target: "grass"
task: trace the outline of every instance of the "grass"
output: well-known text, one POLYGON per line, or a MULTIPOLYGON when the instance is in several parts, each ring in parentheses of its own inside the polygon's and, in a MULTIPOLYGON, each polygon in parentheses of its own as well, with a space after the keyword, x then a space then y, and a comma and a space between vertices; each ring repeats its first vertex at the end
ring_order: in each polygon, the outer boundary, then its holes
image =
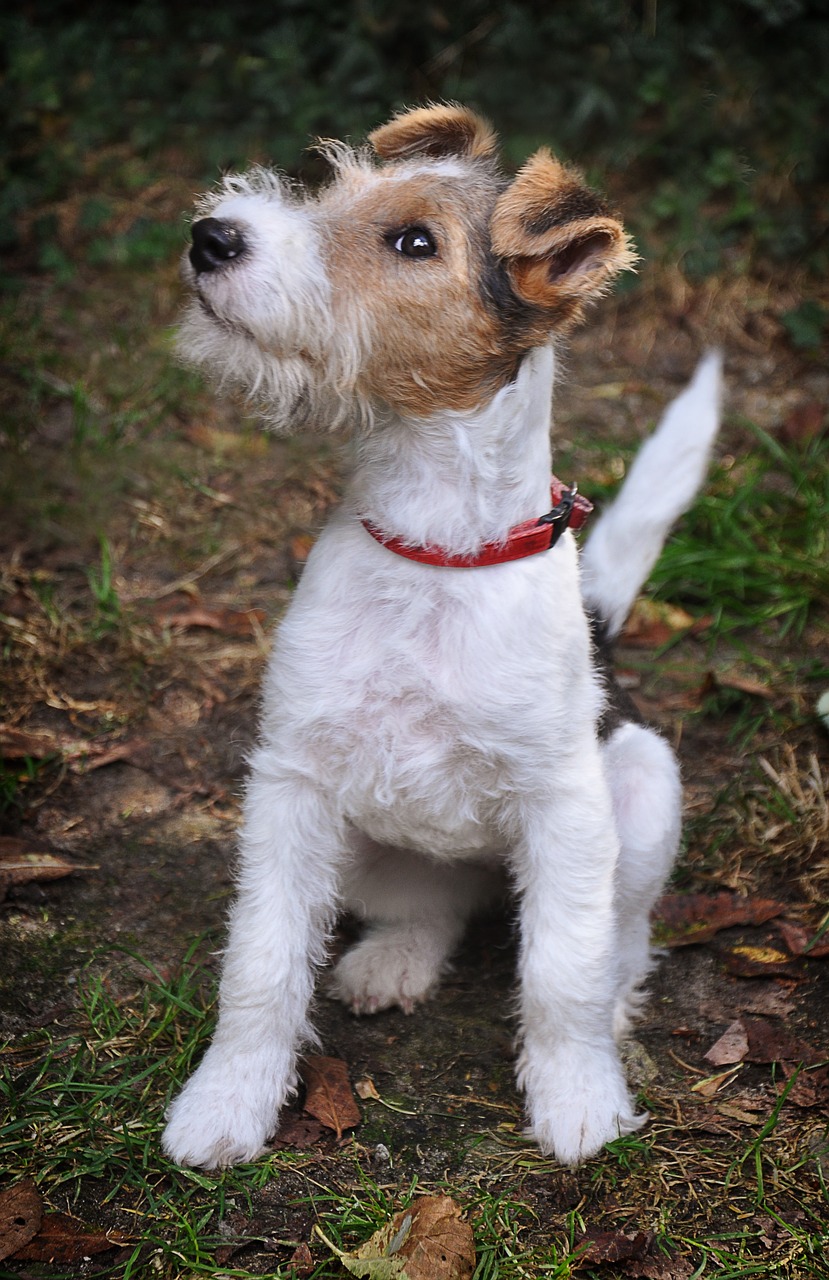
MULTIPOLYGON (((728 419, 723 434, 727 451, 713 463, 707 483, 691 509, 673 531, 647 586, 652 597, 681 605, 707 620, 706 634, 713 644, 725 638, 740 641, 741 634, 801 637, 810 620, 824 615, 829 595, 829 437, 821 433, 802 445, 785 445, 747 418, 728 419)), ((610 499, 635 451, 600 443, 586 462, 587 475, 581 486, 599 508, 610 499)), ((585 463, 575 465, 565 449, 555 463, 566 473, 584 474, 585 463)))
MULTIPOLYGON (((799 1124, 786 1102, 794 1077, 779 1094, 768 1093, 768 1114, 735 1157, 732 1138, 703 1136, 693 1115, 680 1115, 689 1095, 679 1086, 672 1109, 664 1095, 655 1100, 663 1117, 675 1107, 676 1123, 655 1123, 642 1133, 610 1144, 604 1157, 580 1171, 577 1208, 550 1212, 543 1193, 563 1174, 507 1128, 480 1159, 449 1180, 429 1184, 402 1169, 378 1177, 358 1133, 336 1153, 329 1145, 301 1152, 280 1151, 259 1162, 210 1176, 173 1167, 160 1154, 158 1143, 163 1107, 207 1042, 214 999, 213 978, 195 962, 195 947, 177 977, 165 980, 144 964, 145 981, 135 987, 135 975, 144 962, 133 954, 99 956, 79 982, 77 1007, 62 1027, 23 1035, 3 1051, 3 1122, 0 1131, 0 1164, 15 1177, 32 1176, 49 1204, 82 1218, 92 1218, 129 1236, 115 1263, 98 1260, 85 1276, 160 1277, 291 1275, 286 1262, 302 1239, 310 1239, 316 1278, 344 1274, 309 1229, 314 1221, 340 1248, 353 1249, 418 1194, 448 1193, 458 1198, 474 1228, 478 1257, 475 1280, 521 1280, 572 1277, 584 1232, 655 1230, 656 1256, 684 1259, 681 1276, 823 1277, 829 1195, 814 1126, 799 1124), (304 1232, 277 1234, 264 1210, 279 1184, 284 1206, 302 1220, 304 1232), (228 1256, 228 1244, 244 1242, 246 1250, 228 1256), (741 1223, 739 1230, 723 1230, 726 1221, 741 1223), (699 1235, 700 1212, 710 1230, 699 1235)), ((71 1268, 49 1270, 50 1279, 77 1280, 71 1268)), ((579 1275, 608 1275, 598 1267, 577 1270, 579 1275)))
POLYGON ((818 436, 802 449, 786 448, 754 424, 744 421, 740 424, 755 442, 755 447, 738 460, 730 457, 716 468, 711 482, 668 545, 651 579, 655 594, 706 609, 712 616, 712 638, 749 627, 754 631, 773 626, 778 636, 801 635, 809 619, 829 601, 829 438, 818 436))

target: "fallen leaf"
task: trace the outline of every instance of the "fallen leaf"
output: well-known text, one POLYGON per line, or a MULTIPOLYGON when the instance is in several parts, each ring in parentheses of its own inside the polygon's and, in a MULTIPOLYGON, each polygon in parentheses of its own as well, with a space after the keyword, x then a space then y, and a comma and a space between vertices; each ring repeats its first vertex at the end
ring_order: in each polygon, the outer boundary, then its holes
POLYGON ((787 1032, 784 1026, 772 1023, 760 1018, 746 1018, 744 1022, 748 1043, 745 1060, 755 1063, 790 1062, 794 1063, 801 1062, 809 1066, 826 1058, 806 1042, 787 1032))
POLYGON ((736 673, 718 672, 712 674, 712 684, 714 688, 728 689, 769 700, 774 699, 774 692, 768 685, 756 679, 736 673))
POLYGON ((462 1218, 460 1207, 448 1196, 429 1196, 416 1199, 408 1209, 399 1213, 353 1253, 342 1252, 325 1237, 319 1227, 315 1228, 327 1245, 353 1275, 374 1280, 470 1280, 475 1267, 475 1248, 471 1226, 462 1218))
POLYGON ((15 1261, 33 1261, 78 1264, 88 1257, 129 1243, 129 1238, 117 1232, 106 1232, 93 1228, 63 1213, 43 1214, 39 1232, 23 1247, 14 1254, 15 1261))
POLYGON ((293 1274, 300 1280, 304 1280, 312 1275, 315 1269, 315 1264, 309 1246, 303 1242, 297 1246, 287 1264, 289 1268, 293 1268, 293 1274))
MULTIPOLYGON (((829 1065, 812 1070, 800 1070, 797 1078, 787 1093, 787 1099, 799 1107, 805 1109, 819 1108, 829 1112, 829 1065)), ((782 1092, 796 1067, 784 1061, 781 1065, 785 1080, 777 1082, 778 1092, 782 1092)))
POLYGON ((720 1089, 734 1080, 740 1069, 738 1065, 736 1069, 732 1067, 728 1070, 719 1073, 696 1081, 691 1087, 691 1091, 707 1098, 714 1097, 720 1089))
POLYGON ((829 935, 811 935, 801 925, 785 920, 777 922, 777 928, 790 952, 796 956, 806 956, 810 958, 824 958, 829 956, 829 935))
POLYGON ((670 947, 689 945, 708 941, 722 930, 738 926, 757 926, 786 911, 786 904, 772 899, 745 897, 724 891, 716 894, 665 894, 657 905, 654 921, 658 945, 670 947))
POLYGON ((640 597, 634 606, 627 620, 621 639, 623 645, 631 647, 656 648, 662 646, 680 633, 691 630, 695 626, 696 620, 684 610, 668 603, 640 597))
POLYGON ((738 1063, 743 1061, 748 1050, 748 1038, 745 1026, 740 1020, 735 1020, 705 1054, 704 1059, 715 1066, 720 1066, 738 1063))
POLYGON ((290 1147, 302 1150, 309 1148, 322 1137, 323 1127, 320 1121, 309 1115, 300 1115, 295 1112, 289 1112, 280 1117, 279 1129, 272 1145, 276 1148, 290 1147))
POLYGON ((40 1229, 42 1217, 42 1199, 32 1179, 26 1179, 0 1192, 0 1261, 12 1255, 30 1242, 40 1229))
POLYGON ((44 880, 58 879, 80 871, 93 871, 99 869, 98 865, 73 863, 57 855, 36 847, 25 840, 12 837, 0 837, 0 901, 12 885, 44 880))
POLYGON ((629 1260, 643 1260, 650 1249, 653 1239, 653 1234, 640 1231, 633 1236, 620 1231, 606 1231, 585 1238, 578 1243, 576 1256, 573 1263, 574 1269, 579 1270, 585 1267, 629 1260))
POLYGON ((763 1118, 763 1116, 748 1110, 742 1106, 736 1101, 721 1102, 717 1108, 718 1112, 727 1118, 736 1120, 740 1123, 745 1124, 759 1124, 763 1118))
POLYGON ((778 949, 767 946, 738 945, 721 951, 725 966, 729 973, 741 977, 766 977, 772 975, 789 975, 795 972, 791 957, 778 949))
POLYGON ((302 1108, 326 1127, 334 1130, 339 1139, 344 1131, 360 1124, 361 1114, 350 1085, 346 1063, 341 1059, 315 1055, 304 1060, 301 1073, 307 1094, 302 1108))
POLYGON ((355 1091, 361 1100, 373 1100, 382 1101, 374 1083, 370 1078, 364 1078, 355 1082, 355 1091))
POLYGON ((167 625, 184 629, 208 629, 232 635, 249 635, 257 633, 266 619, 265 611, 257 609, 241 611, 223 607, 212 607, 200 605, 195 605, 188 609, 169 612, 160 611, 159 618, 167 625))

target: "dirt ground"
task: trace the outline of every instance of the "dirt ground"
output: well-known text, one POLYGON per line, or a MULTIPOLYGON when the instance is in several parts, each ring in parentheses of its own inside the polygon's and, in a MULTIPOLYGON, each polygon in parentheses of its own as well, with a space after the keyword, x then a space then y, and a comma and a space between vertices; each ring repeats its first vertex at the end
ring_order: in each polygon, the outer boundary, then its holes
MULTIPOLYGON (((193 939, 204 937, 200 954, 211 967, 229 897, 244 759, 255 738, 258 689, 271 628, 286 605, 311 539, 340 490, 340 448, 325 439, 271 440, 205 391, 194 389, 191 404, 115 449, 81 441, 65 394, 45 395, 33 438, 13 455, 18 499, 1 523, 2 612, 6 633, 5 769, 17 787, 6 815, 6 851, 47 852, 87 868, 60 879, 18 879, 9 885, 1 915, 0 1026, 11 1042, 32 1028, 59 1024, 90 964, 105 968, 113 948, 128 947, 167 974, 175 972, 193 939), (96 534, 103 527, 112 559, 108 576, 96 534)), ((665 1197, 687 1221, 688 1258, 701 1221, 719 1232, 761 1215, 745 1184, 729 1192, 707 1180, 694 1151, 714 1145, 727 1155, 750 1150, 806 1044, 809 1066, 788 1097, 773 1139, 806 1169, 800 1193, 818 1207, 827 1166, 829 974, 823 948, 798 956, 791 940, 820 924, 829 874, 829 834, 816 806, 775 828, 763 799, 773 786, 757 761, 804 777, 813 757, 826 778, 829 740, 811 711, 814 690, 781 673, 826 658, 826 617, 818 613, 799 640, 766 632, 711 643, 703 628, 683 634, 657 659, 658 636, 632 637, 619 651, 619 666, 635 698, 677 746, 684 771, 690 836, 677 882, 711 927, 697 944, 687 946, 690 917, 665 910, 661 936, 668 943, 629 1056, 631 1074, 653 1113, 651 1135, 668 1171, 662 1181, 621 1177, 621 1164, 599 1160, 577 1173, 538 1159, 520 1139, 521 1104, 512 1079, 514 944, 509 912, 474 926, 446 982, 427 1009, 356 1019, 320 992, 316 1016, 324 1053, 344 1059, 353 1082, 368 1079, 401 1109, 366 1100, 356 1137, 370 1168, 391 1186, 492 1185, 529 1208, 524 1243, 557 1239, 566 1213, 592 1204, 592 1225, 616 1230, 655 1222, 665 1197), (719 714, 704 710, 702 692, 715 680, 761 711, 751 739, 735 734, 737 714, 722 698, 719 714), (735 1021, 748 1045, 718 1064, 705 1056, 735 1021), (730 924, 727 907, 776 901, 763 922, 730 924), (768 670, 768 689, 750 691, 746 655, 768 670)), ((616 453, 641 435, 685 379, 704 344, 726 337, 729 412, 719 453, 738 456, 751 445, 740 421, 749 418, 775 435, 805 405, 828 402, 829 377, 816 362, 781 356, 773 315, 787 306, 786 288, 748 299, 701 288, 691 296, 670 276, 646 300, 609 303, 573 341, 557 397, 559 451, 584 492, 613 475, 616 453)), ((305 1239, 312 1223, 281 1185, 265 1187, 256 1200, 259 1232, 305 1239)), ((321 1178, 349 1180, 354 1152, 321 1138, 321 1178)), ((780 1251, 786 1229, 807 1211, 794 1196, 767 1223, 769 1257, 780 1251)), ((147 308, 158 332, 176 313, 172 269, 147 308)), ((631 1270, 605 1263, 602 1274, 692 1275, 690 1265, 678 1261, 673 1270, 631 1270)))

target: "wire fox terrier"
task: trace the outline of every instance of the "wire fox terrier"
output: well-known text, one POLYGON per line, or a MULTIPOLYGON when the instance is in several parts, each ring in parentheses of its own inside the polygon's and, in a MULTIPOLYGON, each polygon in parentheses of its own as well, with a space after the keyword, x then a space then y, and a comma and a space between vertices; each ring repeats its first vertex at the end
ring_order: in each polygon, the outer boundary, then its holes
POLYGON ((674 753, 618 697, 600 655, 620 628, 675 519, 691 502, 703 478, 718 419, 719 361, 709 355, 637 458, 619 497, 598 521, 579 562, 571 526, 581 511, 573 493, 551 484, 550 426, 555 341, 635 258, 623 227, 580 176, 540 149, 511 180, 498 170, 495 135, 484 121, 460 106, 432 106, 404 112, 373 133, 365 150, 323 143, 335 175, 329 186, 311 196, 264 169, 229 178, 200 207, 185 272, 194 293, 179 341, 186 358, 249 394, 276 429, 352 427, 355 463, 344 501, 316 544, 279 633, 266 678, 260 744, 250 760, 235 904, 221 978, 218 1025, 201 1065, 170 1107, 163 1147, 176 1162, 211 1168, 253 1159, 262 1151, 295 1084, 297 1052, 313 1035, 307 1014, 336 912, 346 908, 366 921, 365 933, 333 971, 334 992, 358 1014, 399 1006, 408 1013, 433 990, 469 919, 511 878, 520 926, 520 1082, 533 1134, 543 1151, 572 1164, 640 1125, 616 1049, 649 966, 648 915, 675 857, 680 833, 680 783, 674 753))

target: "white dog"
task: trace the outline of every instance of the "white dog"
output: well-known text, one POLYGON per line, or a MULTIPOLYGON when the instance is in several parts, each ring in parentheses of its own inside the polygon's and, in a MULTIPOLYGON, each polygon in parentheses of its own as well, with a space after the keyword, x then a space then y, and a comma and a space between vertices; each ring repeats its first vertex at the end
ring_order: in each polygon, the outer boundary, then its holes
POLYGON ((236 901, 224 964, 216 1034, 198 1070, 170 1108, 163 1147, 178 1162, 213 1168, 255 1158, 277 1126, 279 1110, 295 1086, 297 1050, 312 1037, 307 1013, 332 922, 344 906, 366 919, 366 934, 337 965, 334 990, 357 1013, 398 1005, 408 1012, 432 990, 470 915, 488 899, 506 867, 516 895, 520 925, 520 1066, 532 1131, 543 1151, 575 1163, 639 1126, 616 1047, 649 964, 648 915, 677 851, 681 790, 675 758, 663 739, 613 708, 607 680, 597 673, 585 603, 607 638, 617 633, 675 518, 693 500, 718 423, 719 361, 710 356, 637 461, 620 497, 598 523, 579 568, 572 534, 573 494, 556 492, 551 516, 550 431, 555 339, 633 258, 623 228, 581 178, 542 150, 510 182, 498 170, 490 127, 465 108, 442 106, 404 112, 371 136, 372 153, 326 143, 336 176, 316 197, 263 170, 230 179, 201 207, 187 269, 194 296, 180 339, 185 356, 257 399, 276 428, 353 426, 356 456, 346 499, 315 547, 279 634, 266 679, 260 745, 250 761, 236 901))

